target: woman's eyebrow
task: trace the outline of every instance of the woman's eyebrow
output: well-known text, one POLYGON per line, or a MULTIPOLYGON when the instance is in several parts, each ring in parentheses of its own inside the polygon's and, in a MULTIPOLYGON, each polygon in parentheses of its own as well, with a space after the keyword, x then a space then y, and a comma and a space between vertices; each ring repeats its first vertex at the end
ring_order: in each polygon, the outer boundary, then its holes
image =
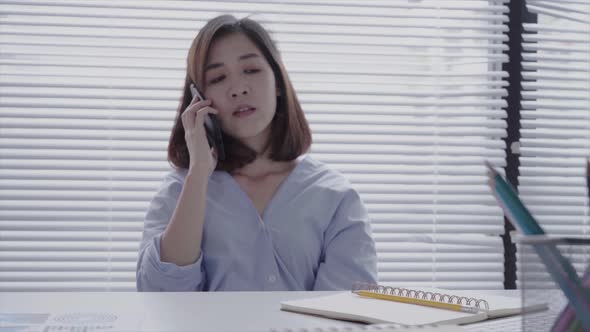
POLYGON ((249 58, 258 57, 259 57, 259 55, 255 53, 246 53, 248 54, 241 55, 239 58, 239 60, 244 60, 249 58))
MULTIPOLYGON (((218 63, 207 64, 204 70, 206 72, 209 70, 217 68, 223 66, 223 64, 222 62, 218 62, 218 63)), ((256 57, 259 57, 259 55, 255 53, 248 53, 238 57, 239 60, 243 60, 256 57)))

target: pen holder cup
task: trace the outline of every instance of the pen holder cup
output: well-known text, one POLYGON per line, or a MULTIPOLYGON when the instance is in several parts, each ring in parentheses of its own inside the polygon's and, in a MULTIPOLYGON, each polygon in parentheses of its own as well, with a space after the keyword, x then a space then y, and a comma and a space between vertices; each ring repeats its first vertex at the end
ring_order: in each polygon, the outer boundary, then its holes
POLYGON ((545 303, 549 306, 549 310, 524 314, 522 320, 522 331, 538 332, 551 331, 555 321, 569 301, 559 286, 553 279, 540 258, 535 248, 539 245, 556 247, 559 251, 574 267, 578 276, 586 288, 590 289, 590 273, 584 278, 585 271, 590 271, 590 238, 556 238, 544 236, 525 236, 517 235, 515 241, 517 252, 517 286, 521 291, 521 295, 524 306, 545 303))

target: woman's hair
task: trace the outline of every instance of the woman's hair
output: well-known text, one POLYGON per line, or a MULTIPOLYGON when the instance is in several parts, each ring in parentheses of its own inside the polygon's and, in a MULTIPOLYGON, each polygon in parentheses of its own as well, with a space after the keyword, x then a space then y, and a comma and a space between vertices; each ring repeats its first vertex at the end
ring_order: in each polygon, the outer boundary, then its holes
MULTIPOLYGON (((177 168, 189 168, 189 154, 185 139, 185 133, 181 118, 182 114, 192 100, 189 84, 194 83, 199 91, 203 91, 205 80, 204 71, 210 46, 216 40, 232 33, 242 33, 256 45, 272 68, 279 91, 277 98, 276 112, 271 124, 271 130, 267 146, 270 150, 269 156, 272 161, 292 161, 307 151, 312 141, 310 129, 278 51, 268 32, 258 23, 249 18, 237 19, 230 15, 223 15, 210 20, 200 31, 193 41, 188 53, 187 62, 187 74, 185 79, 182 99, 178 108, 168 147, 168 161, 177 168)), ((235 138, 223 132, 222 136, 225 149, 226 159, 218 161, 216 169, 231 172, 248 164, 256 159, 258 153, 235 138)))

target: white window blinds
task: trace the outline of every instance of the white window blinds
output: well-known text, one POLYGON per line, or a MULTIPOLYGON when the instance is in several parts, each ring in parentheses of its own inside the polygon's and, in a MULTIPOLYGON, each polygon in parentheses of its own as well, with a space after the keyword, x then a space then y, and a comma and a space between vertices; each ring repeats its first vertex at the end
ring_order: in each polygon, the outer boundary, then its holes
POLYGON ((135 265, 145 209, 170 166, 166 163, 166 146, 184 78, 186 53, 193 37, 207 20, 221 13, 253 16, 273 32, 312 128, 314 140, 312 154, 349 177, 368 205, 379 252, 379 277, 385 283, 461 288, 503 288, 502 213, 487 188, 483 159, 504 166, 506 73, 500 67, 506 60, 506 0, 288 1, 43 1, 0 1, 2 37, 0 41, 0 111, 2 129, 0 133, 0 238, 0 290, 135 290, 135 265))
MULTIPOLYGON (((538 24, 525 24, 524 47, 524 87, 522 107, 519 190, 522 197, 548 234, 563 236, 590 236, 590 213, 585 178, 585 160, 590 157, 590 1, 541 1, 527 0, 527 9, 538 16, 538 24)), ((543 270, 541 264, 533 251, 520 248, 520 267, 526 273, 527 287, 550 287, 551 279, 543 270)), ((580 272, 583 267, 588 248, 585 255, 571 255, 580 272)))

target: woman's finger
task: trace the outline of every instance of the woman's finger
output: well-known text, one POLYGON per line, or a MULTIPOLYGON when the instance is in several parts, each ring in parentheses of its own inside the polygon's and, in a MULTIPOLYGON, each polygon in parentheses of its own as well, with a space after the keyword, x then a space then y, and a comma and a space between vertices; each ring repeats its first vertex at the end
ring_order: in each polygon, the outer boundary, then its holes
POLYGON ((213 158, 216 162, 218 159, 218 157, 216 149, 213 146, 210 150, 213 158))
POLYGON ((197 114, 203 116, 201 115, 210 114, 217 114, 219 113, 218 110, 212 107, 207 106, 202 108, 198 110, 197 109, 197 114))
POLYGON ((211 109, 210 111, 206 111, 206 113, 210 113, 217 114, 217 111, 208 106, 212 103, 209 101, 203 101, 205 102, 200 102, 190 106, 185 109, 181 116, 184 128, 190 127, 188 128, 193 128, 197 120, 197 117, 200 111, 204 109, 211 109))
POLYGON ((191 110, 196 110, 200 109, 204 107, 210 106, 213 103, 209 100, 199 100, 199 101, 189 104, 186 109, 185 112, 191 110))

